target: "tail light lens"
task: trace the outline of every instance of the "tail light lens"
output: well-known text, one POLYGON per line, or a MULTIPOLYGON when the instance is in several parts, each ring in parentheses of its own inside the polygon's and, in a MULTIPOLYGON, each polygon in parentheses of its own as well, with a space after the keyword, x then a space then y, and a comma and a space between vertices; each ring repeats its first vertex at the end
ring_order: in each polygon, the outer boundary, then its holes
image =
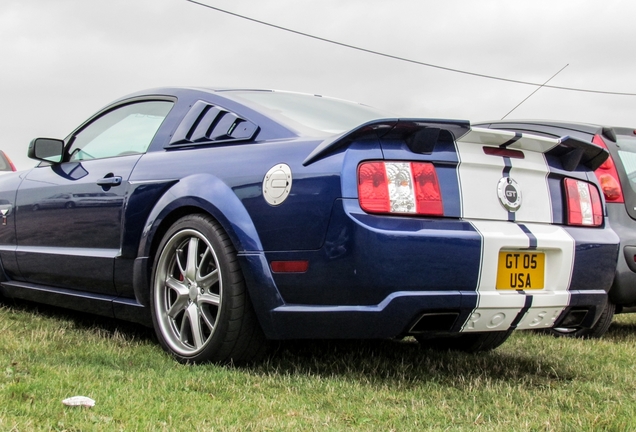
POLYGON ((443 203, 435 167, 432 163, 412 162, 384 162, 374 161, 360 164, 358 170, 358 194, 361 207, 364 211, 371 213, 389 213, 443 216, 443 203))
MULTIPOLYGON (((624 199, 620 182, 614 161, 611 156, 595 171, 595 172, 603 193, 607 202, 619 203, 623 203, 624 199)), ((592 141, 595 144, 607 149, 607 146, 603 140, 599 135, 595 135, 592 141)))
POLYGON ((586 226, 600 226, 603 221, 603 215, 601 202, 599 193, 597 189, 593 184, 569 178, 564 180, 567 203, 567 210, 568 214, 567 225, 586 226))

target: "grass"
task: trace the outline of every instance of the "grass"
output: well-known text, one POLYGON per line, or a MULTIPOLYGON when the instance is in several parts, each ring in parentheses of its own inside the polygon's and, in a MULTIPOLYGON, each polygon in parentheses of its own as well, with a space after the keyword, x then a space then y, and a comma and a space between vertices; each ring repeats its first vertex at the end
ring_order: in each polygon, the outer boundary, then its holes
POLYGON ((396 430, 515 430, 524 431, 635 430, 636 422, 636 315, 617 316, 606 337, 600 340, 569 340, 528 332, 517 332, 500 349, 480 355, 424 350, 412 339, 401 341, 287 342, 261 363, 249 367, 191 366, 176 364, 155 342, 151 330, 131 324, 24 303, 0 302, 0 431, 58 430, 63 431, 179 431, 396 430), (64 407, 60 401, 74 395, 89 396, 97 401, 94 408, 64 407))

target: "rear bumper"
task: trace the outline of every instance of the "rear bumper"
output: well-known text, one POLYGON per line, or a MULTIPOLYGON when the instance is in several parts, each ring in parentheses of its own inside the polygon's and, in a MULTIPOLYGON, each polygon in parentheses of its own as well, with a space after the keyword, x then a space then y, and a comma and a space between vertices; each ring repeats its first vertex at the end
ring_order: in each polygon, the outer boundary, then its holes
POLYGON ((527 224, 442 218, 435 219, 371 216, 361 211, 356 200, 342 200, 336 203, 324 245, 320 250, 241 254, 240 258, 254 305, 266 335, 273 339, 310 338, 386 338, 425 332, 444 333, 498 331, 512 329, 535 329, 563 326, 585 328, 594 325, 605 305, 616 267, 618 236, 610 229, 574 228, 543 224, 527 224), (497 290, 495 286, 499 253, 501 249, 545 252, 545 287, 540 290, 497 290), (271 274, 269 263, 275 260, 309 260, 309 270, 304 273, 271 274))
POLYGON ((607 296, 604 290, 590 292, 571 292, 569 304, 557 304, 552 298, 544 297, 545 308, 537 304, 527 309, 522 307, 502 308, 490 308, 480 311, 478 317, 474 311, 475 293, 423 292, 396 292, 379 305, 373 306, 312 306, 284 305, 272 310, 271 317, 274 334, 270 335, 281 339, 326 338, 332 339, 343 338, 361 339, 368 338, 390 338, 403 335, 429 333, 443 334, 474 330, 477 321, 486 323, 486 327, 478 331, 504 331, 511 327, 509 317, 516 329, 539 329, 560 326, 588 328, 595 323, 604 308, 607 296))

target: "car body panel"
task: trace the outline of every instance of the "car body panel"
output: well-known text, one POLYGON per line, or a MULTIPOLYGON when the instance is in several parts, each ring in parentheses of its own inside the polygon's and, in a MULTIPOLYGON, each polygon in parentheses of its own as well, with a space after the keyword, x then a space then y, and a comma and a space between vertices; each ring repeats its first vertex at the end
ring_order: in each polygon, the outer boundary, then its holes
POLYGON ((18 191, 16 203, 21 216, 16 219, 16 234, 19 239, 17 259, 22 278, 27 282, 73 289, 82 289, 88 287, 91 292, 114 293, 112 277, 114 257, 119 255, 123 206, 128 190, 128 178, 140 155, 118 157, 116 169, 110 159, 101 159, 39 167, 30 171, 25 177, 18 191), (110 174, 124 178, 121 185, 108 189, 96 183, 110 174), (81 199, 71 200, 72 196, 93 196, 91 205, 82 205, 81 199), (61 199, 59 205, 52 205, 51 201, 56 197, 65 198, 69 200, 61 199), (47 234, 43 235, 42 227, 46 227, 47 234))

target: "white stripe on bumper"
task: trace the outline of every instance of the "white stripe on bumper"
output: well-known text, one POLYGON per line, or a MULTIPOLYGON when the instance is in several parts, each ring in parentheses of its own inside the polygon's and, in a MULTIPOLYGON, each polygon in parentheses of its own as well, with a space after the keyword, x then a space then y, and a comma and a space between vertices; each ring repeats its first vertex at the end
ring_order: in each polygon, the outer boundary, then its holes
POLYGON ((482 237, 482 249, 480 273, 477 289, 478 300, 477 305, 471 316, 463 326, 462 332, 508 330, 514 323, 517 329, 546 328, 553 326, 556 319, 570 301, 569 287, 574 260, 575 241, 567 232, 558 226, 538 224, 524 224, 526 228, 536 240, 536 250, 545 253, 545 286, 542 290, 514 291, 496 290, 498 255, 500 250, 527 250, 530 246, 530 236, 515 223, 491 221, 471 220, 472 224, 482 237), (523 316, 518 315, 523 312, 523 316))

